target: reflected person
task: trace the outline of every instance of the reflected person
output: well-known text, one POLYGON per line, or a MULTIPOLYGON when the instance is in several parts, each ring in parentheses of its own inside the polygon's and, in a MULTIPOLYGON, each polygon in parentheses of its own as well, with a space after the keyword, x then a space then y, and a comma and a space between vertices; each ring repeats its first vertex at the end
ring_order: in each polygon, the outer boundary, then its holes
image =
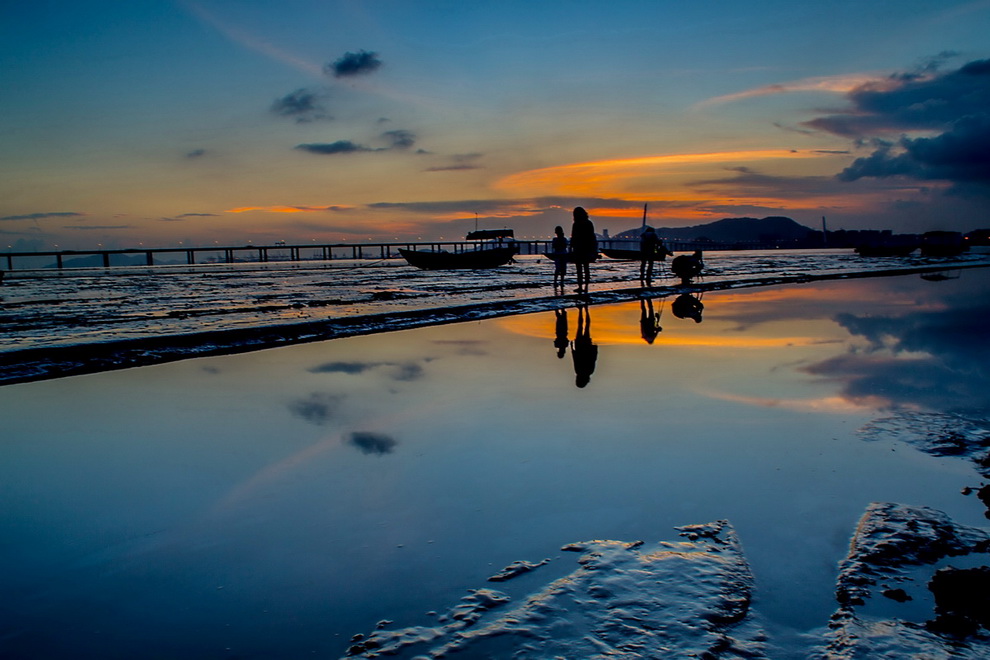
POLYGON ((569 345, 568 328, 568 322, 567 311, 564 309, 557 309, 555 312, 555 336, 554 345, 557 350, 557 357, 563 359, 569 345))
POLYGON ((645 298, 640 300, 641 312, 640 322, 641 336, 648 344, 653 344, 656 338, 662 330, 660 323, 660 316, 654 312, 653 299, 645 298))
POLYGON ((588 384, 595 369, 599 347, 593 343, 590 332, 591 324, 590 313, 586 304, 578 307, 578 317, 577 332, 572 345, 572 355, 576 378, 575 383, 578 388, 583 388, 588 384))

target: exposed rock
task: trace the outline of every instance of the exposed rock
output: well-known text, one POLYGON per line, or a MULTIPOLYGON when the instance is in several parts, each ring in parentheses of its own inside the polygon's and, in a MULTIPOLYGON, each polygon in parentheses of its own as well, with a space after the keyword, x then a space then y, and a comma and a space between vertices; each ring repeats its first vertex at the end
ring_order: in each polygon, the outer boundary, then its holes
POLYGON ((677 657, 722 658, 765 658, 764 635, 749 613, 754 580, 733 528, 725 521, 679 528, 687 540, 647 546, 641 542, 593 541, 568 545, 563 549, 581 553, 578 570, 553 582, 513 608, 496 615, 488 610, 503 607, 508 597, 485 589, 473 593, 448 615, 440 618, 443 625, 391 631, 376 630, 350 649, 349 655, 370 658, 382 656, 437 658, 461 654, 465 657, 566 658, 673 658, 677 657))
MULTIPOLYGON (((924 658, 932 660, 947 658, 986 658, 990 636, 978 628, 986 613, 986 597, 966 598, 958 588, 960 573, 938 573, 933 581, 940 617, 926 624, 867 616, 856 610, 871 598, 879 583, 909 580, 907 569, 932 565, 946 558, 990 551, 990 535, 980 529, 958 525, 942 512, 926 507, 915 507, 890 503, 874 503, 869 506, 860 521, 847 557, 840 565, 836 594, 840 607, 833 616, 825 637, 825 645, 815 657, 831 660, 886 658, 924 658)), ((881 593, 900 602, 908 594, 901 589, 883 589, 881 593)), ((981 570, 980 580, 987 575, 981 570)))

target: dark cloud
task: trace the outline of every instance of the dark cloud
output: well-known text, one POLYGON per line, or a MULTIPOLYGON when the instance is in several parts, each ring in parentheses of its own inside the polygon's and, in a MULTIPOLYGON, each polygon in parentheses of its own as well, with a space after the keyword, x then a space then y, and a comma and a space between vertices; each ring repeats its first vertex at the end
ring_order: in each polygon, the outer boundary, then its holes
POLYGON ((292 118, 299 123, 304 123, 320 120, 333 119, 324 105, 327 96, 326 91, 300 88, 274 101, 269 110, 279 116, 292 118))
POLYGON ((842 181, 853 181, 866 177, 881 178, 899 176, 922 180, 936 180, 949 181, 960 184, 973 184, 990 187, 990 113, 979 116, 968 116, 954 122, 949 130, 933 138, 903 138, 897 143, 875 142, 875 150, 869 156, 857 159, 837 176, 842 181))
POLYGON ((294 148, 317 154, 324 155, 350 154, 364 152, 407 151, 415 145, 416 137, 410 130, 389 130, 380 134, 380 138, 386 142, 388 146, 380 147, 373 147, 347 140, 340 140, 330 143, 311 143, 298 145, 294 148))
POLYGON ((371 73, 381 67, 383 63, 378 57, 377 53, 362 50, 356 53, 347 52, 344 56, 333 62, 325 65, 324 72, 337 78, 350 77, 371 73))
POLYGON ((52 218, 79 217, 84 217, 86 214, 74 212, 44 212, 42 213, 34 213, 22 215, 12 215, 0 217, 0 221, 39 220, 37 219, 52 218))
POLYGON ((87 231, 90 230, 105 230, 128 229, 133 227, 130 225, 67 225, 62 227, 63 229, 87 231))
POLYGON ((369 455, 384 455, 392 452, 398 443, 395 439, 390 436, 384 434, 371 432, 353 432, 346 438, 345 442, 350 445, 358 449, 363 453, 369 455))
POLYGON ((208 213, 185 213, 178 216, 178 218, 201 217, 218 217, 218 214, 208 213))
POLYGON ((400 150, 408 149, 415 145, 416 138, 414 134, 407 130, 393 130, 382 133, 382 137, 390 143, 390 148, 400 150))
POLYGON ((971 62, 952 72, 937 74, 929 72, 895 74, 884 80, 860 85, 846 95, 851 105, 850 110, 806 122, 807 126, 849 137, 869 137, 884 133, 898 132, 906 130, 943 130, 964 117, 985 115, 990 107, 990 59, 971 62))
POLYGON ((847 182, 863 178, 899 177, 925 181, 948 181, 963 189, 990 193, 990 60, 971 61, 953 72, 938 73, 937 68, 952 53, 942 53, 915 72, 896 74, 884 80, 861 85, 847 94, 851 106, 847 111, 808 121, 805 126, 858 140, 860 144, 873 145, 872 154, 856 160, 838 175, 839 180, 847 182), (908 131, 929 131, 935 134, 930 137, 886 137, 908 131))
POLYGON ((193 159, 203 157, 206 153, 205 149, 199 148, 201 149, 195 149, 185 154, 186 158, 193 159))
POLYGON ((330 143, 317 143, 299 144, 294 148, 316 154, 325 155, 350 154, 364 152, 375 151, 375 149, 347 140, 340 140, 330 143))
POLYGON ((341 395, 337 395, 315 392, 305 399, 299 399, 289 403, 288 408, 292 414, 316 425, 324 425, 332 419, 344 397, 341 395))
POLYGON ((446 165, 427 168, 425 171, 431 172, 452 171, 481 169, 474 162, 483 157, 483 154, 477 153, 468 153, 466 154, 456 154, 450 157, 450 164, 446 165))

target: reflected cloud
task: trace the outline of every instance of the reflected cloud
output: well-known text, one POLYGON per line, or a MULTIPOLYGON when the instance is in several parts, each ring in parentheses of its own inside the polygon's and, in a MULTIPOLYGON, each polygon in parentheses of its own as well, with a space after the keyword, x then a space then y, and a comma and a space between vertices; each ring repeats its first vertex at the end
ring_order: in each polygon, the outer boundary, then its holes
POLYGON ((311 373, 341 373, 355 375, 379 368, 384 367, 392 368, 391 378, 398 381, 412 381, 420 378, 425 374, 422 366, 413 362, 396 363, 392 362, 351 362, 335 361, 316 366, 307 370, 311 373))
POLYGON ((370 432, 354 432, 345 438, 345 443, 358 449, 363 453, 367 455, 383 455, 392 453, 395 447, 399 443, 393 438, 385 434, 370 432))
POLYGON ((805 372, 844 381, 844 395, 852 400, 877 399, 884 401, 888 407, 916 407, 952 411, 987 410, 990 406, 990 390, 988 380, 990 353, 983 321, 990 313, 990 305, 981 304, 943 311, 925 310, 894 317, 845 314, 837 315, 836 321, 853 335, 864 338, 868 344, 865 350, 854 351, 805 367, 805 372))
POLYGON ((718 400, 738 403, 767 408, 777 408, 802 412, 820 412, 824 413, 847 412, 855 412, 864 407, 864 402, 855 402, 839 396, 808 399, 793 399, 749 396, 708 389, 696 389, 696 393, 718 400))
POLYGON ((305 399, 298 399, 289 403, 288 408, 292 414, 318 426, 327 424, 333 418, 345 396, 315 392, 305 399))
POLYGON ((331 362, 308 369, 309 373, 335 373, 358 374, 381 365, 383 363, 351 362, 331 362))
POLYGON ((458 347, 457 355, 461 355, 484 356, 490 353, 483 348, 488 342, 480 340, 434 340, 434 344, 450 345, 458 347))

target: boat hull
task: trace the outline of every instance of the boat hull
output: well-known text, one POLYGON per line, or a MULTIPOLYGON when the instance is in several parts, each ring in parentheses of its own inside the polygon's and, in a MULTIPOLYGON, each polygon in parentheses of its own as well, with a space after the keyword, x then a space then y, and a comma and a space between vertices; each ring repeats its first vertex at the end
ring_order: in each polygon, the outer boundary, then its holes
POLYGON ((509 263, 517 251, 517 246, 508 246, 462 252, 430 251, 413 250, 400 248, 399 253, 412 266, 426 270, 488 269, 498 267, 509 263))
POLYGON ((638 249, 604 248, 603 248, 599 251, 608 258, 618 260, 637 261, 641 260, 641 251, 638 249))

